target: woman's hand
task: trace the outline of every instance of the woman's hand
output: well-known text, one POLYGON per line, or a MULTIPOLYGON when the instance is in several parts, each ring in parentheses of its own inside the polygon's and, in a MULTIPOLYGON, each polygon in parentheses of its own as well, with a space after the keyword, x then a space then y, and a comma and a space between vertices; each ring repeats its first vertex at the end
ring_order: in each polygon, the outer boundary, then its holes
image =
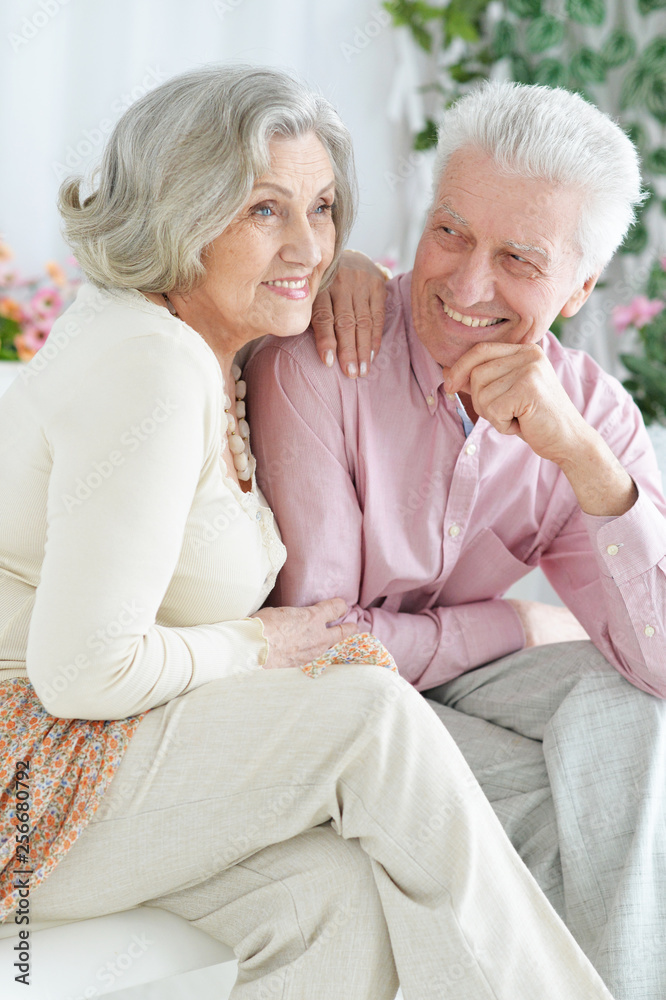
POLYGON ((369 370, 372 358, 380 349, 384 320, 384 306, 386 295, 384 275, 365 254, 352 251, 344 251, 336 276, 327 289, 319 293, 313 305, 312 322, 318 353, 326 365, 332 366, 337 352, 341 368, 350 377, 365 376, 369 370))
POLYGON ((342 624, 327 628, 327 624, 345 615, 348 609, 347 603, 339 597, 320 602, 312 606, 301 608, 282 607, 278 608, 265 607, 250 617, 258 617, 262 622, 265 636, 270 646, 264 669, 299 667, 318 657, 327 649, 359 631, 355 623, 342 624))

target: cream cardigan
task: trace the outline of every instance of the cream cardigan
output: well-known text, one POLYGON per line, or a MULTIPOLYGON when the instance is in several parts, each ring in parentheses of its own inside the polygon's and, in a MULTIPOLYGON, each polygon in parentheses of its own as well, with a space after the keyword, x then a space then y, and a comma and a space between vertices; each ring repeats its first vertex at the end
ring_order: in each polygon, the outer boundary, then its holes
POLYGON ((27 674, 49 713, 65 718, 120 719, 164 703, 215 678, 260 668, 268 653, 261 622, 247 617, 263 605, 286 555, 269 511, 253 480, 253 492, 244 494, 229 476, 220 453, 225 421, 222 377, 214 352, 194 330, 134 290, 101 290, 85 284, 71 308, 56 322, 47 343, 0 400, 0 681, 27 674))

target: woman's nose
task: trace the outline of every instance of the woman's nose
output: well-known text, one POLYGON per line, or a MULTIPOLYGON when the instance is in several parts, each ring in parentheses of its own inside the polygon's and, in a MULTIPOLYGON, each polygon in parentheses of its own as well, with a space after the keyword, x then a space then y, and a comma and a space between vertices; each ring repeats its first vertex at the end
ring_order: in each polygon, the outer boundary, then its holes
POLYGON ((301 218, 296 218, 290 221, 284 244, 280 253, 281 258, 286 262, 312 268, 319 264, 322 259, 322 250, 317 232, 313 229, 308 216, 301 218))

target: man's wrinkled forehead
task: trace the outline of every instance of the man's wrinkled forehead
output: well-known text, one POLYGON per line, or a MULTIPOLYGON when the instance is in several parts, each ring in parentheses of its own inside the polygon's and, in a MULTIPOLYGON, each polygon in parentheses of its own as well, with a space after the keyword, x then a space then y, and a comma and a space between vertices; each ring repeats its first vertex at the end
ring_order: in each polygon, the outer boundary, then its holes
MULTIPOLYGON (((468 230, 470 227, 470 223, 454 209, 450 202, 445 199, 441 199, 433 205, 432 214, 436 218, 440 216, 444 217, 448 217, 454 222, 463 230, 468 230)), ((503 245, 519 252, 536 254, 542 258, 545 264, 550 265, 551 261, 551 255, 547 249, 538 243, 524 243, 509 239, 504 239, 503 245)))

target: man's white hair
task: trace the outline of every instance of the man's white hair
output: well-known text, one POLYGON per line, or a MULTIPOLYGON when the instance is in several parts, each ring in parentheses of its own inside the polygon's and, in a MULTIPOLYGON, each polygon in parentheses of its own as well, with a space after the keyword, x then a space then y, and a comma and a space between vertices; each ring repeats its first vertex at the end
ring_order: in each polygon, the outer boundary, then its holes
POLYGON ((434 171, 435 193, 451 156, 463 148, 479 149, 492 157, 499 168, 509 174, 545 180, 549 183, 577 189, 583 193, 581 217, 574 238, 581 260, 577 278, 581 284, 607 264, 635 219, 635 208, 643 199, 638 154, 631 140, 611 118, 576 94, 564 89, 487 81, 452 105, 444 114, 438 129, 439 138, 434 171))

